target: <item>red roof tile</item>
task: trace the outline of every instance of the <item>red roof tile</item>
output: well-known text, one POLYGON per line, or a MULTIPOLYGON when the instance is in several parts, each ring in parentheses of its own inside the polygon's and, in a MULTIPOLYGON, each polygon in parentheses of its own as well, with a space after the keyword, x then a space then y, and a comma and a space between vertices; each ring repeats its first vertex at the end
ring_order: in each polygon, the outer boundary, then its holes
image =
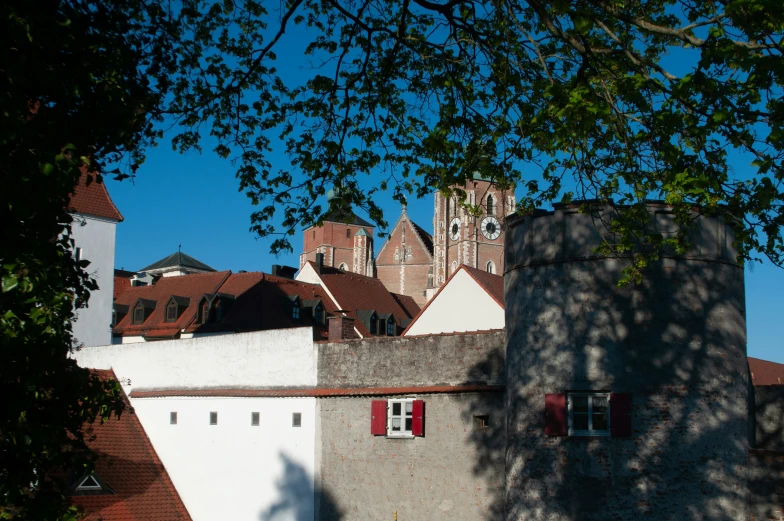
MULTIPOLYGON (((98 456, 95 475, 115 493, 111 494, 71 496, 71 502, 83 509, 87 521, 190 521, 191 519, 159 458, 132 408, 128 407, 118 420, 115 416, 103 424, 97 422, 87 427, 88 445, 98 456)), ((113 371, 94 371, 102 378, 116 378, 113 371)), ((123 393, 123 399, 128 400, 123 393)))
POLYGON ((131 398, 186 397, 326 397, 349 396, 383 396, 409 394, 430 394, 480 392, 501 392, 505 390, 504 386, 494 385, 441 385, 434 386, 389 387, 383 388, 343 388, 277 389, 182 389, 160 390, 135 390, 131 392, 131 398))
MULTIPOLYGON (((411 319, 419 312, 419 308, 413 301, 397 298, 390 293, 379 279, 340 270, 332 267, 324 266, 319 276, 326 289, 337 301, 337 305, 342 309, 348 311, 347 315, 355 320, 355 326, 363 336, 370 336, 369 332, 357 314, 357 310, 373 310, 378 314, 392 313, 398 324, 405 319, 411 319)), ((309 261, 312 268, 316 270, 315 262, 309 261)))
POLYGON ((130 287, 116 295, 115 304, 128 306, 128 314, 112 329, 115 335, 131 336, 145 335, 150 333, 154 335, 159 334, 161 328, 168 330, 181 330, 186 328, 196 319, 198 303, 203 295, 215 293, 230 275, 229 271, 219 272, 202 273, 175 277, 162 277, 154 285, 130 287), (183 297, 189 300, 189 304, 181 314, 176 322, 170 323, 165 322, 166 304, 171 296, 183 297), (155 308, 150 315, 142 324, 136 325, 132 324, 133 310, 140 298, 155 302, 155 308))
POLYGON ((752 378, 753 385, 777 385, 784 384, 784 364, 748 357, 748 362, 752 378))
POLYGON ((112 201, 109 195, 104 182, 97 182, 96 174, 87 172, 86 168, 82 168, 82 173, 78 183, 71 197, 69 206, 72 212, 122 221, 123 217, 112 201))
MULTIPOLYGON (((314 326, 314 338, 327 338, 327 330, 326 317, 336 314, 336 307, 326 293, 320 286, 258 272, 231 274, 217 291, 236 297, 233 306, 226 316, 219 322, 200 325, 193 324, 187 330, 202 333, 213 332, 241 332, 309 326, 314 326), (300 302, 320 300, 326 312, 324 324, 316 324, 306 308, 301 309, 300 319, 294 319, 292 315, 293 296, 299 297, 300 302)), ((192 277, 187 275, 179 278, 192 277)))

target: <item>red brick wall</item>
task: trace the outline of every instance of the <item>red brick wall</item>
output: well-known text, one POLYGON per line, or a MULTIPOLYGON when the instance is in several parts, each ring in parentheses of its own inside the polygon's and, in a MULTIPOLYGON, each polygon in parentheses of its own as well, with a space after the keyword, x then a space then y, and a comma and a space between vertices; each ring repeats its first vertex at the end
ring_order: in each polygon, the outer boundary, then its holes
POLYGON ((388 290, 393 292, 411 296, 421 308, 426 303, 425 292, 428 286, 428 275, 432 265, 432 258, 429 252, 424 246, 417 232, 405 214, 392 231, 376 260, 377 276, 388 290), (397 262, 394 257, 396 248, 400 256, 397 262), (407 256, 409 247, 411 250, 411 258, 407 256), (401 286, 401 272, 404 280, 401 286))
POLYGON ((336 267, 345 262, 348 271, 352 270, 353 261, 354 236, 362 228, 372 237, 375 230, 371 227, 354 225, 349 225, 342 223, 324 222, 322 226, 308 228, 303 233, 303 250, 306 260, 314 261, 320 247, 325 247, 325 264, 336 267))

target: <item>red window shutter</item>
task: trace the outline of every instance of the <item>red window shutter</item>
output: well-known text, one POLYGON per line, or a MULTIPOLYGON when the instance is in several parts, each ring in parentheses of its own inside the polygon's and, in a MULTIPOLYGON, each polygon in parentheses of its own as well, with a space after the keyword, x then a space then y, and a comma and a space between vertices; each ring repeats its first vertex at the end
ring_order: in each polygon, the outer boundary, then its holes
POLYGON ((412 409, 412 435, 421 437, 424 436, 424 404, 423 400, 413 400, 412 409))
POLYGON ((567 433, 567 408, 566 404, 567 398, 566 394, 545 394, 545 434, 549 436, 565 436, 567 433))
POLYGON ((387 419, 387 402, 384 400, 373 400, 371 404, 371 435, 386 435, 387 419))
POLYGON ((610 426, 611 436, 619 436, 623 437, 632 435, 631 412, 631 407, 632 403, 631 394, 627 393, 610 393, 610 426))

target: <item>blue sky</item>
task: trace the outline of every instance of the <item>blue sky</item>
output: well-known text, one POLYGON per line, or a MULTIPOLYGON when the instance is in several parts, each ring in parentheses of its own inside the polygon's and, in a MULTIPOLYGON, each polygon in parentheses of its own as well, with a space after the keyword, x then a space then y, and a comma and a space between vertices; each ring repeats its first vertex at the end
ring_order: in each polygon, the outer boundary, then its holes
MULTIPOLYGON (((269 249, 272 239, 259 240, 249 231, 250 215, 254 208, 244 194, 239 191, 234 169, 229 161, 218 158, 207 143, 203 154, 193 153, 182 155, 171 150, 165 139, 158 148, 148 151, 148 160, 140 169, 134 182, 106 180, 109 191, 126 220, 118 225, 116 249, 116 268, 138 270, 176 251, 180 243, 183 251, 219 270, 270 271, 272 263, 298 266, 298 255, 302 246, 302 235, 298 234, 292 241, 294 253, 277 256, 270 255, 269 249)), ((780 307, 784 290, 784 271, 769 264, 746 266, 748 355, 784 363, 784 321, 780 307)), ((279 73, 287 80, 300 81, 319 72, 309 67, 302 53, 307 42, 312 38, 304 27, 290 27, 277 47, 279 73)), ((408 212, 412 219, 428 231, 432 231, 433 197, 429 196, 423 200, 409 200, 408 212)), ((401 207, 388 196, 378 200, 391 227, 396 222, 401 207)), ((745 162, 737 157, 734 166, 738 177, 748 173, 745 162)), ((274 165, 285 166, 289 163, 285 155, 278 153, 270 156, 274 165)), ((688 59, 672 59, 672 65, 688 63, 688 59)))

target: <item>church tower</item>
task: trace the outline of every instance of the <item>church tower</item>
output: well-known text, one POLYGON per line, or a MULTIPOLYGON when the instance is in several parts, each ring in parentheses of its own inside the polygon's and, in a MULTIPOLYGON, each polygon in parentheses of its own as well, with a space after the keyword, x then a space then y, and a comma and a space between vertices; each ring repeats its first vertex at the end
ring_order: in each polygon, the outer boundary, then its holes
POLYGON ((432 293, 446 281, 459 265, 463 264, 495 274, 503 275, 504 269, 504 243, 506 227, 506 217, 516 210, 516 201, 513 189, 501 190, 491 181, 478 177, 468 180, 464 188, 466 195, 466 203, 481 206, 482 212, 479 216, 469 215, 461 206, 457 195, 447 199, 440 193, 435 193, 434 222, 434 248, 432 293))
MULTIPOLYGON (((324 253, 324 265, 368 276, 375 276, 375 265, 373 259, 373 244, 374 226, 358 216, 349 207, 328 214, 321 225, 305 228, 303 235, 303 251, 300 256, 300 269, 304 266, 307 261, 315 261, 317 253, 324 253)), ((335 193, 331 189, 327 199, 332 199, 335 193)))

